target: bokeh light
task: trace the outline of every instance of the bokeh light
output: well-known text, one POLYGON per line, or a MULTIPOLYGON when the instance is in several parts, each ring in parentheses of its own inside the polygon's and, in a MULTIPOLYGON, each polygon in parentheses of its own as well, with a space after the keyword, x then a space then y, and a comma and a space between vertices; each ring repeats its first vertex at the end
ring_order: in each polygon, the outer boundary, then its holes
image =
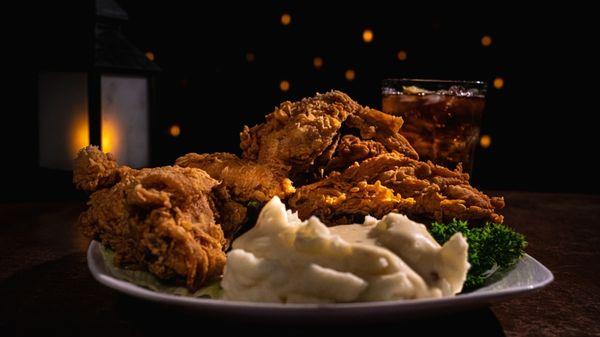
POLYGON ((151 51, 147 51, 145 54, 145 56, 148 60, 153 61, 155 60, 155 54, 151 51))
POLYGON ((482 46, 487 47, 488 47, 492 44, 492 40, 490 36, 488 35, 486 35, 481 38, 481 42, 482 46))
POLYGON ((370 29, 365 29, 363 32, 362 37, 364 42, 368 43, 372 42, 372 41, 374 37, 373 31, 370 29))
POLYGON ((494 88, 498 89, 502 89, 504 86, 504 82, 503 78, 499 77, 498 77, 494 79, 493 84, 494 88))
POLYGON ((402 50, 398 52, 397 55, 398 60, 403 61, 405 61, 407 58, 407 52, 403 50, 402 50))
POLYGON ((351 81, 353 81, 355 79, 356 75, 355 71, 352 69, 348 69, 347 71, 346 69, 345 76, 346 80, 351 81))
POLYGON ((320 57, 315 57, 313 60, 313 66, 317 69, 318 69, 322 68, 323 64, 323 59, 320 57))
POLYGON ((279 84, 279 87, 282 92, 286 92, 289 91, 290 87, 290 82, 286 80, 282 80, 279 84))
POLYGON ((281 19, 280 20, 282 25, 286 26, 290 24, 291 22, 291 15, 287 13, 285 13, 281 15, 281 19))
POLYGON ((175 124, 169 128, 169 134, 173 137, 178 137, 181 133, 181 129, 179 125, 175 124))
POLYGON ((489 148, 491 145, 491 136, 489 135, 482 135, 480 138, 480 146, 485 149, 489 148))

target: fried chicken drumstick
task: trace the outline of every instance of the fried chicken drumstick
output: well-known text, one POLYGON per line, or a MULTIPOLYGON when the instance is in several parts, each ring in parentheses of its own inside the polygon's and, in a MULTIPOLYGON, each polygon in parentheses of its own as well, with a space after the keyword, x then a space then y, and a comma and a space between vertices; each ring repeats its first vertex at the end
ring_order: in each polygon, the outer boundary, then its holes
POLYGON ((137 170, 118 165, 111 155, 102 153, 97 147, 91 146, 80 150, 74 165, 74 184, 79 188, 92 193, 86 211, 81 214, 78 222, 87 236, 98 240, 115 251, 115 264, 122 267, 149 271, 158 278, 184 284, 191 290, 196 289, 208 280, 221 275, 226 260, 224 249, 228 241, 226 237, 231 237, 244 219, 244 211, 226 198, 225 192, 218 189, 218 182, 202 170, 193 168, 171 167, 148 168, 137 170), (227 213, 226 218, 219 215, 227 213))

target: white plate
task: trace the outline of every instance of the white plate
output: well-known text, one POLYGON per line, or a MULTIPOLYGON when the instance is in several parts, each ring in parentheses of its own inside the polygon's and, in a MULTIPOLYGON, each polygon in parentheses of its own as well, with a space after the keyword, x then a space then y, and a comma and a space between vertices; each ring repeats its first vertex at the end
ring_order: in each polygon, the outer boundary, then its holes
POLYGON ((152 291, 114 277, 106 266, 100 250, 100 244, 93 240, 88 249, 87 258, 89 269, 96 280, 106 286, 131 296, 146 300, 180 307, 213 315, 242 316, 250 318, 298 318, 323 319, 359 317, 363 320, 373 318, 380 318, 392 315, 396 317, 410 317, 430 315, 442 312, 446 313, 484 305, 541 288, 553 281, 553 275, 548 269, 532 257, 526 254, 513 269, 504 275, 501 279, 475 291, 453 297, 433 299, 402 300, 379 302, 346 303, 330 304, 285 304, 242 302, 178 296, 152 291))

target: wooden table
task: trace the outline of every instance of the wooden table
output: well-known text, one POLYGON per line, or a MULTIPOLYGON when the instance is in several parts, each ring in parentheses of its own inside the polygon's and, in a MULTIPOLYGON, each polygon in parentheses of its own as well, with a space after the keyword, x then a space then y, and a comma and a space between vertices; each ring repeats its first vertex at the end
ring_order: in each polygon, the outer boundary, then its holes
POLYGON ((528 252, 554 272, 555 282, 543 290, 484 308, 450 315, 418 320, 401 320, 364 325, 359 320, 342 325, 315 326, 303 321, 295 326, 283 325, 278 322, 260 323, 208 318, 129 298, 99 284, 91 276, 87 268, 85 254, 88 242, 75 227, 75 221, 84 204, 80 201, 64 202, 0 204, 0 335, 112 336, 116 335, 137 336, 206 335, 210 325, 223 333, 232 332, 242 334, 253 332, 269 335, 291 334, 300 336, 323 335, 331 336, 342 329, 370 336, 376 334, 397 336, 410 331, 451 335, 506 336, 600 336, 600 196, 584 195, 505 192, 508 208, 504 212, 507 222, 526 235, 529 242, 528 252))

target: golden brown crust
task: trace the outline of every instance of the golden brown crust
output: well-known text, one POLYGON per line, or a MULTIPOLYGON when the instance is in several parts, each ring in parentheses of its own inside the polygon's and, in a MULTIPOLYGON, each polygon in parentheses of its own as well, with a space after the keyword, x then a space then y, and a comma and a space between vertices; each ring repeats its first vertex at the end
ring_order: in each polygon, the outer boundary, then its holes
POLYGON ((407 207, 414 203, 414 200, 404 198, 379 182, 371 183, 364 181, 356 183, 344 180, 338 172, 335 172, 327 178, 312 184, 304 186, 290 199, 289 204, 291 208, 297 211, 300 219, 307 219, 311 216, 316 216, 328 225, 361 223, 366 215, 370 215, 380 218, 389 213, 398 209, 400 204, 407 207))
MULTIPOLYGON (((340 193, 345 194, 363 186, 380 185, 391 190, 396 198, 387 197, 385 203, 373 196, 364 193, 362 197, 373 200, 369 204, 372 208, 369 213, 374 216, 382 216, 391 209, 418 218, 424 218, 441 221, 456 219, 502 222, 504 218, 496 212, 505 206, 502 198, 491 198, 471 186, 468 181, 469 176, 459 170, 453 171, 429 162, 421 162, 397 153, 379 155, 352 165, 340 174, 335 172, 322 181, 301 187, 289 201, 291 207, 299 211, 300 216, 305 217, 311 212, 324 215, 323 221, 331 225, 339 223, 337 219, 338 215, 350 212, 348 204, 331 204, 328 200, 340 193)), ((364 214, 364 209, 357 210, 356 214, 364 214)))
POLYGON ((350 128, 354 128, 359 129, 361 140, 370 140, 378 142, 384 146, 388 152, 397 152, 403 154, 409 158, 418 159, 418 154, 410 144, 407 139, 400 134, 399 131, 403 124, 402 117, 394 116, 367 107, 358 111, 354 114, 349 116, 345 124, 350 128))
POLYGON ((94 191, 99 188, 108 187, 116 183, 119 179, 119 172, 117 163, 110 153, 104 154, 95 146, 89 146, 81 149, 73 163, 73 184, 79 189, 90 192, 94 191))
MULTIPOLYGON (((122 267, 148 270, 160 279, 179 281, 191 289, 196 289, 206 281, 221 274, 225 264, 225 255, 223 251, 226 240, 221 226, 215 221, 218 216, 213 206, 212 191, 219 183, 200 169, 176 167, 160 167, 139 170, 127 169, 119 169, 119 179, 110 187, 99 189, 90 196, 87 209, 80 217, 78 222, 87 236, 99 240, 105 245, 115 251, 115 263, 122 267)), ((92 165, 104 161, 111 162, 110 158, 100 152, 98 148, 88 147, 85 151, 80 151, 78 161, 92 165)), ((102 170, 90 169, 83 165, 75 173, 75 181, 98 181, 90 172, 98 171, 100 176, 104 176, 102 170)), ((92 185, 84 184, 86 188, 92 185)))
POLYGON ((270 114, 266 116, 266 122, 250 128, 246 126, 240 135, 241 141, 240 145, 243 152, 243 158, 256 161, 259 163, 274 166, 279 166, 289 170, 289 177, 293 180, 309 171, 315 162, 333 143, 343 123, 349 115, 363 108, 345 94, 338 91, 331 91, 295 102, 284 102, 270 114))
POLYGON ((324 172, 328 173, 332 171, 342 171, 354 163, 388 152, 385 146, 379 142, 372 140, 364 140, 352 135, 346 135, 341 138, 338 145, 335 153, 325 166, 324 172))
POLYGON ((257 163, 246 159, 242 159, 233 154, 227 153, 199 154, 193 153, 189 153, 177 159, 175 164, 184 167, 190 167, 199 168, 205 171, 213 178, 221 181, 235 200, 245 203, 252 201, 266 202, 275 196, 285 199, 295 191, 291 180, 287 178, 284 171, 277 167, 257 163))

